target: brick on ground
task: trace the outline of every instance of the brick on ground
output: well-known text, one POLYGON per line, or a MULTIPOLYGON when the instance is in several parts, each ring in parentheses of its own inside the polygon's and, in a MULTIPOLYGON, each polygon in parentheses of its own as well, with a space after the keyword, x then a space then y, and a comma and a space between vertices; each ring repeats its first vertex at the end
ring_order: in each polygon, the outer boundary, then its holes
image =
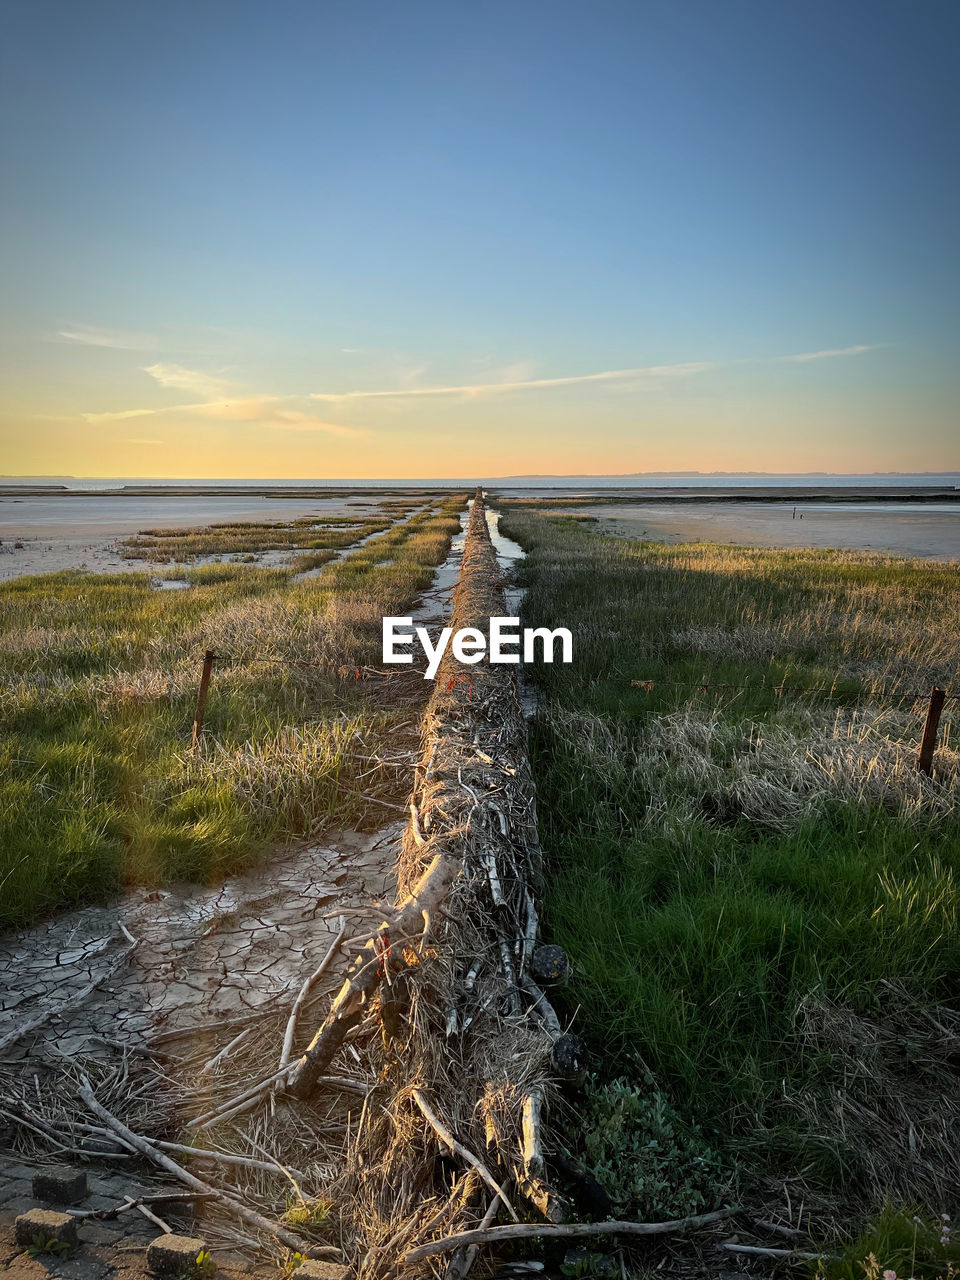
POLYGON ((306 1280, 343 1280, 348 1271, 348 1266, 334 1262, 322 1260, 307 1260, 295 1271, 298 1278, 302 1277, 306 1280))
POLYGON ((18 1216, 15 1221, 15 1236, 17 1244, 30 1245, 39 1237, 45 1242, 52 1240, 72 1246, 78 1244, 77 1219, 71 1215, 50 1210, 34 1208, 18 1216))
POLYGON ((32 1190, 35 1198, 51 1203, 68 1204, 77 1204, 87 1196, 87 1174, 82 1170, 63 1166, 52 1168, 37 1170, 32 1178, 32 1190))
POLYGON ((202 1271, 197 1261, 197 1256, 206 1248, 202 1239, 174 1234, 165 1234, 153 1240, 147 1248, 146 1259, 148 1269, 159 1277, 202 1277, 202 1271))

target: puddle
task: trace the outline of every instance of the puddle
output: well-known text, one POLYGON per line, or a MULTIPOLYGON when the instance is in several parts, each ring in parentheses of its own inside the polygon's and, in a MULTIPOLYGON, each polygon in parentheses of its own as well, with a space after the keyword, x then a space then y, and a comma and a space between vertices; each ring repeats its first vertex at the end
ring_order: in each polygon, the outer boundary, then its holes
POLYGON ((419 603, 409 612, 415 624, 426 627, 434 639, 449 615, 452 593, 458 578, 472 498, 466 510, 460 513, 460 533, 453 537, 446 559, 436 568, 432 585, 422 595, 419 603))
POLYGON ((189 588, 192 584, 188 580, 172 579, 151 579, 151 587, 156 590, 176 590, 189 588))

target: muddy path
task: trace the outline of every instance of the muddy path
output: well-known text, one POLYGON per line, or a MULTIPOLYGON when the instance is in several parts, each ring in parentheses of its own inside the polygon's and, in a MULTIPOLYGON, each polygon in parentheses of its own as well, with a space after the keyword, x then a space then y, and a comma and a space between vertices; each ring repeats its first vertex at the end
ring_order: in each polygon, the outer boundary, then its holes
POLYGON ((210 889, 191 885, 133 890, 113 905, 80 909, 0 938, 0 969, 7 978, 0 996, 0 1040, 24 1018, 67 1002, 90 983, 100 981, 91 994, 0 1053, 0 1062, 8 1064, 94 1054, 109 1057, 112 1044, 147 1045, 156 1034, 191 1028, 214 1044, 222 1027, 250 1018, 302 980, 303 973, 316 965, 331 943, 340 913, 359 921, 372 903, 391 894, 400 826, 395 822, 374 833, 334 832, 321 842, 292 846, 263 864, 210 889), (118 969, 113 966, 128 944, 121 926, 138 942, 118 969))

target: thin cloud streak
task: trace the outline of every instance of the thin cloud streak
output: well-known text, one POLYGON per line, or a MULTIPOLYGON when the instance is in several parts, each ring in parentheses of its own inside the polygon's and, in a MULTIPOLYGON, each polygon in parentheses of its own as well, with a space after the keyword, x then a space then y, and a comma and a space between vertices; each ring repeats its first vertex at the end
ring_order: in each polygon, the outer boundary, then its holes
POLYGON ((794 362, 803 363, 821 359, 857 355, 878 349, 887 344, 874 344, 870 345, 858 345, 840 349, 829 349, 808 353, 804 353, 782 357, 783 360, 794 362))
MULTIPOLYGON (((600 371, 594 373, 544 378, 516 377, 497 382, 458 384, 435 387, 406 386, 392 389, 257 396, 229 396, 227 380, 179 365, 158 362, 142 369, 163 387, 193 391, 208 398, 200 402, 174 406, 81 414, 90 425, 141 417, 190 414, 222 421, 255 423, 278 430, 315 431, 344 436, 361 436, 369 434, 368 430, 327 421, 295 407, 297 402, 347 403, 355 401, 442 397, 482 398, 522 391, 533 391, 588 384, 620 384, 622 389, 633 390, 648 384, 700 375, 723 367, 713 362, 691 362, 600 371)), ((780 361, 806 363, 820 359, 853 356, 875 350, 887 344, 871 344, 778 357, 780 361)), ((509 369, 523 370, 526 366, 515 365, 509 369)))
POLYGON ((173 363, 158 362, 141 369, 163 387, 191 392, 198 395, 210 398, 227 393, 231 385, 227 380, 173 363))
POLYGON ((348 437, 361 437, 369 434, 366 429, 331 422, 299 410, 281 407, 287 402, 304 398, 299 396, 256 396, 216 400, 152 409, 143 409, 82 414, 83 420, 92 425, 107 423, 138 417, 162 417, 192 415, 224 422, 247 423, 274 430, 309 431, 348 437))
POLYGON ((691 362, 682 364, 601 371, 596 373, 552 378, 515 380, 496 383, 479 383, 427 388, 406 388, 385 390, 354 391, 339 393, 310 393, 310 399, 334 402, 369 399, 443 396, 458 395, 473 397, 524 390, 532 390, 599 382, 655 380, 661 378, 686 377, 713 370, 716 366, 711 362, 691 362))
POLYGON ((55 335, 60 339, 80 345, 121 350, 149 350, 157 347, 157 340, 154 335, 139 332, 107 329, 89 325, 81 324, 67 326, 55 335))

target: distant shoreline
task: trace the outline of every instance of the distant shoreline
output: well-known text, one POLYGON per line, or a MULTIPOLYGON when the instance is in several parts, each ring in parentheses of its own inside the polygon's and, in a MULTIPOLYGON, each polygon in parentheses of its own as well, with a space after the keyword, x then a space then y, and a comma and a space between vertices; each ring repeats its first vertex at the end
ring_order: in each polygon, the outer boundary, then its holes
MULTIPOLYGON (((495 497, 536 500, 541 494, 543 502, 571 504, 621 502, 660 504, 735 502, 765 503, 798 501, 839 502, 862 501, 898 503, 960 503, 960 489, 948 485, 826 484, 808 480, 795 485, 721 485, 673 486, 631 485, 537 484, 525 485, 483 482, 495 497)), ((381 498, 389 494, 408 496, 439 496, 461 492, 472 487, 470 483, 426 486, 399 482, 395 485, 276 485, 268 483, 248 485, 198 484, 127 485, 116 488, 71 488, 61 485, 0 485, 0 499, 42 499, 220 498, 307 499, 364 496, 381 498)))

